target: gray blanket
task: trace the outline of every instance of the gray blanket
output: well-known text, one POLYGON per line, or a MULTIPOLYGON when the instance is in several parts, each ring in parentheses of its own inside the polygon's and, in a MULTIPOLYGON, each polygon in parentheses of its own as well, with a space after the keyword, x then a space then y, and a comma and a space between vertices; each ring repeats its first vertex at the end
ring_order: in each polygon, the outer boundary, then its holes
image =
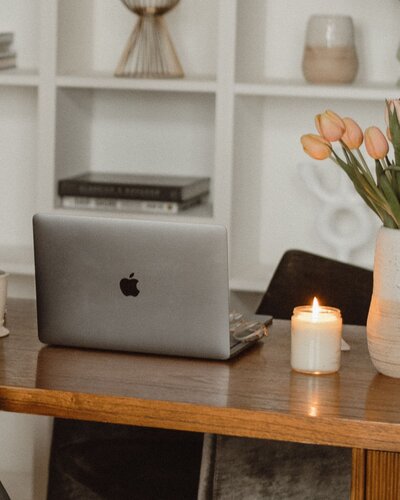
POLYGON ((351 477, 351 449, 241 438, 221 436, 205 435, 199 494, 198 500, 331 500, 344 500, 349 498, 351 477))

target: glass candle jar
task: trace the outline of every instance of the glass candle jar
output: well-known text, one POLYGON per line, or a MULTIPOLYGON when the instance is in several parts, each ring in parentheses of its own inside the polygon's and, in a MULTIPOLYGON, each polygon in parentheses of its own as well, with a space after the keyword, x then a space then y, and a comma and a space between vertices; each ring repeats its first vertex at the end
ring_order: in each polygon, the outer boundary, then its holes
POLYGON ((330 84, 340 84, 351 83, 355 79, 358 69, 358 61, 354 39, 354 30, 352 18, 349 16, 335 15, 328 16, 324 15, 313 15, 308 20, 303 58, 303 73, 306 80, 311 83, 330 84))
POLYGON ((291 366, 294 370, 305 373, 320 374, 334 373, 340 369, 341 349, 342 320, 340 310, 332 307, 318 306, 317 312, 313 306, 300 306, 294 308, 291 320, 291 366))

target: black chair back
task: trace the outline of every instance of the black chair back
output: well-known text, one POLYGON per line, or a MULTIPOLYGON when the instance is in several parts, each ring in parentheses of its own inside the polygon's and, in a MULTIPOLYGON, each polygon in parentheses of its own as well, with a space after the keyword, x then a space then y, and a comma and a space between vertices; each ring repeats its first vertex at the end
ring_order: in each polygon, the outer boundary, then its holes
POLYGON ((372 292, 373 280, 373 274, 371 270, 299 250, 288 250, 283 256, 257 309, 257 314, 272 314, 275 318, 290 319, 294 306, 311 304, 314 296, 318 298, 320 304, 339 308, 342 312, 343 322, 347 324, 365 325, 367 318, 372 292))

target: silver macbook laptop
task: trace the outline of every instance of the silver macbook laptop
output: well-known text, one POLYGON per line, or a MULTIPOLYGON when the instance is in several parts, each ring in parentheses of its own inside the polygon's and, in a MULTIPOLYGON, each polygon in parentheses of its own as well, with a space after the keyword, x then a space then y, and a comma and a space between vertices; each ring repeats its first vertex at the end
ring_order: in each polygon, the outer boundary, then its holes
MULTIPOLYGON (((224 226, 62 215, 36 214, 33 219, 38 330, 40 340, 47 344, 216 359, 227 359, 247 348, 261 338, 260 329, 250 328, 231 339, 230 329, 228 276, 227 235, 224 226)), ((259 321, 268 325, 272 318, 256 316, 259 321)))

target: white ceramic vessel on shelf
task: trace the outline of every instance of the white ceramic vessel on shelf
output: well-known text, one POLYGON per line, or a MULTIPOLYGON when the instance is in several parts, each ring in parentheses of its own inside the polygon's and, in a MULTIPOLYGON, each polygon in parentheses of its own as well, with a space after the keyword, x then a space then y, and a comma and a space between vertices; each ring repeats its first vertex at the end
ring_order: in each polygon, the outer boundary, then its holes
POLYGON ((358 61, 354 39, 354 28, 351 16, 337 15, 313 15, 308 20, 303 60, 303 72, 306 79, 309 83, 328 84, 347 84, 353 82, 357 74, 358 68, 358 61))
POLYGON ((373 292, 367 322, 367 329, 368 347, 372 362, 377 370, 381 373, 393 377, 400 378, 400 230, 383 227, 379 230, 377 238, 374 265, 374 275, 373 292))

